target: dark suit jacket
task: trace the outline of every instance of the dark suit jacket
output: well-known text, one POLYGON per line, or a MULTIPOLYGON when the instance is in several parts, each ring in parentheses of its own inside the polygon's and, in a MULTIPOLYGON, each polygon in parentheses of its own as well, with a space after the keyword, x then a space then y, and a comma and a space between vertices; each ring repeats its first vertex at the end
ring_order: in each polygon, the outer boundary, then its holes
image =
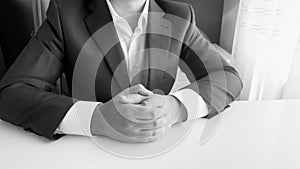
MULTIPOLYGON (((37 33, 30 41, 18 58, 1 81, 0 86, 1 95, 0 102, 0 118, 21 127, 27 130, 51 139, 59 138, 54 133, 69 109, 76 100, 85 100, 105 102, 124 89, 130 86, 126 70, 126 65, 122 62, 124 58, 113 24, 109 24, 112 20, 105 0, 52 0, 47 13, 47 18, 37 33), (71 92, 70 96, 58 95, 55 84, 61 73, 65 73, 68 86, 71 92)), ((182 3, 160 0, 150 0, 150 11, 158 15, 149 16, 148 32, 146 36, 146 49, 154 49, 146 52, 150 68, 140 73, 135 83, 143 83, 149 90, 160 89, 158 91, 168 94, 173 85, 178 65, 186 73, 192 84, 186 87, 194 90, 209 104, 209 113, 212 115, 220 112, 239 95, 242 87, 241 81, 235 69, 229 65, 195 26, 194 13, 191 6, 182 3)))
POLYGON ((0 46, 0 79, 1 81, 2 77, 4 74, 6 70, 6 66, 4 60, 4 59, 1 48, 1 43, 0 46))

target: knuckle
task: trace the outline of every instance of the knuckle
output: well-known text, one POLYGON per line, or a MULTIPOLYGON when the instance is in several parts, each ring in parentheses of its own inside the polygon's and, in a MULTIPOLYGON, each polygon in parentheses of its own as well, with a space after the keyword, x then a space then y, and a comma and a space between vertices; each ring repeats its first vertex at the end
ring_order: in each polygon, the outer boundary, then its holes
POLYGON ((142 84, 138 84, 137 87, 138 88, 140 89, 144 87, 143 86, 142 84))
POLYGON ((164 118, 165 119, 161 119, 160 122, 160 126, 165 126, 168 122, 168 120, 164 118))
POLYGON ((127 96, 123 95, 121 95, 118 97, 120 101, 126 101, 127 100, 127 96))
POLYGON ((158 137, 153 137, 148 139, 149 142, 153 142, 157 141, 162 137, 160 136, 158 137))
POLYGON ((138 113, 144 112, 144 109, 142 107, 136 106, 134 109, 135 112, 138 113))

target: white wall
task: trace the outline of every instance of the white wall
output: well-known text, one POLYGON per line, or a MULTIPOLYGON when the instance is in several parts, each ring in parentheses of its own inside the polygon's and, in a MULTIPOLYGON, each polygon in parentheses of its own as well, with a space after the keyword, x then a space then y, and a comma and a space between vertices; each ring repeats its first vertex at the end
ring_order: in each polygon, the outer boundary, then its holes
POLYGON ((300 99, 300 35, 299 37, 297 53, 294 59, 292 69, 291 67, 290 75, 287 82, 283 95, 283 99, 300 99))
POLYGON ((223 18, 222 25, 220 42, 220 46, 230 53, 232 52, 232 48, 234 39, 235 29, 236 23, 239 7, 240 0, 224 0, 223 18))

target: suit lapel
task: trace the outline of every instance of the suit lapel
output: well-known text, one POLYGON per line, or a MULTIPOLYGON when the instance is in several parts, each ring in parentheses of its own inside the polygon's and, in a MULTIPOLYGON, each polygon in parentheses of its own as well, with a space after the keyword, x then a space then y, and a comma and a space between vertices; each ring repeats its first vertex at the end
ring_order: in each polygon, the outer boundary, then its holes
POLYGON ((169 52, 170 47, 172 30, 171 27, 171 22, 165 18, 166 16, 165 12, 162 10, 155 0, 150 0, 150 5, 149 12, 147 33, 146 42, 146 48, 148 49, 149 61, 149 68, 152 68, 149 70, 148 83, 147 88, 152 90, 161 88, 161 86, 164 86, 163 81, 163 75, 162 71, 164 71, 167 63, 169 52))
POLYGON ((91 12, 85 17, 85 21, 90 34, 92 35, 98 30, 104 26, 112 21, 112 19, 108 8, 105 0, 92 0, 89 5, 88 8, 91 12))
POLYGON ((124 61, 124 56, 119 40, 117 33, 115 29, 109 9, 105 0, 92 0, 89 6, 91 13, 85 17, 85 22, 87 27, 92 37, 98 48, 99 48, 103 55, 105 55, 104 59, 118 83, 122 90, 129 87, 129 80, 126 65, 124 61))

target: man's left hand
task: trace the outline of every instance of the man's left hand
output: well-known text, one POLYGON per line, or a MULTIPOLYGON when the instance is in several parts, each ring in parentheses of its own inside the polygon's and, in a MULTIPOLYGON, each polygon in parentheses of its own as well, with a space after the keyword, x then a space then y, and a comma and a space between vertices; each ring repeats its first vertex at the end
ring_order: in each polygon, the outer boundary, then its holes
POLYGON ((176 123, 185 121, 187 118, 187 113, 183 105, 178 99, 173 96, 169 95, 164 95, 154 94, 150 96, 149 99, 145 100, 142 104, 146 106, 151 106, 154 108, 161 108, 161 116, 165 116, 168 117, 169 121, 169 126, 170 126, 176 123))

